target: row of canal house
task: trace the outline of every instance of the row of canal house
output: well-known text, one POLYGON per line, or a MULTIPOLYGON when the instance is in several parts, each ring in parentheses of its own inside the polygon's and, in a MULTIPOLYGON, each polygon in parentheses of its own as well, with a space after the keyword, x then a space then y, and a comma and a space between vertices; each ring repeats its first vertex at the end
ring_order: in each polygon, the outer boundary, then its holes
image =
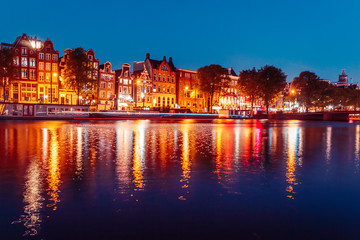
MULTIPOLYGON (((160 110, 178 108, 189 109, 194 112, 202 112, 207 111, 206 96, 201 92, 196 80, 196 71, 176 68, 171 57, 167 60, 165 56, 160 60, 151 59, 148 52, 144 61, 134 62, 131 70, 131 65, 126 63, 122 65, 122 69, 114 70, 110 62, 100 63, 93 50, 89 48, 86 52, 91 64, 95 70, 94 79, 98 81, 98 89, 91 90, 84 88, 83 92, 79 98, 80 104, 87 104, 98 110, 129 110, 140 108, 160 110)), ((62 57, 59 57, 59 51, 55 49, 53 42, 49 39, 42 41, 35 37, 29 37, 24 33, 11 44, 1 43, 0 48, 12 48, 15 55, 14 59, 15 73, 14 79, 7 85, 5 95, 10 97, 7 101, 23 103, 67 104, 72 105, 77 104, 77 96, 73 90, 67 88, 62 83, 62 77, 68 54, 74 49, 66 49, 62 57)), ((228 71, 231 82, 229 88, 223 90, 223 93, 214 100, 215 108, 235 109, 246 102, 235 88, 238 77, 230 67, 228 71)), ((0 91, 0 98, 4 98, 4 93, 0 91)))

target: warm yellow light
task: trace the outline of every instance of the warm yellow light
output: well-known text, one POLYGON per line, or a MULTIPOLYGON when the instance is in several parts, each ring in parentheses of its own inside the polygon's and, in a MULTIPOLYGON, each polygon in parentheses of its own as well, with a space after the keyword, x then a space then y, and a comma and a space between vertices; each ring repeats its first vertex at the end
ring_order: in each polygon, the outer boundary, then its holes
POLYGON ((140 80, 138 80, 137 83, 140 84, 140 80))
POLYGON ((291 93, 294 94, 295 92, 295 90, 292 90, 291 93))
POLYGON ((186 86, 185 89, 188 90, 188 86, 186 86))
POLYGON ((57 75, 57 73, 53 73, 53 76, 56 77, 57 75))

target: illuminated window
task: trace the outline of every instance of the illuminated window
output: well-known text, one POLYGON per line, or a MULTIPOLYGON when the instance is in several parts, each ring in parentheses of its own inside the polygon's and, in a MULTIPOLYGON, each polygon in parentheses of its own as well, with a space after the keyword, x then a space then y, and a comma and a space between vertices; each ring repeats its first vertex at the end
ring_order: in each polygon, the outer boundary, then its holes
POLYGON ((94 62, 94 68, 97 69, 98 67, 98 63, 96 62, 94 62))
POLYGON ((39 59, 42 60, 44 59, 44 53, 40 53, 39 55, 39 59))
POLYGON ((101 88, 106 88, 106 83, 103 83, 103 81, 100 85, 101 88))
POLYGON ((32 80, 36 79, 36 74, 35 69, 31 69, 30 72, 30 79, 32 79, 32 80))
POLYGON ((57 72, 58 71, 58 67, 57 63, 53 63, 52 66, 52 71, 57 72))
POLYGON ((22 69, 21 72, 21 77, 26 79, 27 77, 28 79, 28 70, 26 69, 22 69))
POLYGON ((131 84, 131 82, 133 81, 129 80, 129 84, 131 84))
POLYGON ((124 84, 128 85, 126 84, 128 84, 128 80, 126 79, 124 79, 124 84))
POLYGON ((40 70, 44 70, 44 62, 39 62, 39 68, 40 70))
POLYGON ((112 94, 111 92, 108 92, 107 97, 108 98, 110 99, 112 94))
POLYGON ((24 66, 28 66, 28 61, 26 57, 23 57, 21 61, 21 65, 24 66))
POLYGON ((46 54, 46 60, 51 60, 51 54, 46 54))
POLYGON ((130 95, 131 94, 132 88, 130 87, 128 87, 128 91, 130 95))
POLYGON ((122 83, 122 79, 120 77, 119 82, 122 83))
POLYGON ((45 73, 41 72, 39 74, 39 81, 44 81, 44 74, 45 73))
POLYGON ((19 64, 19 57, 14 57, 13 61, 14 63, 14 65, 18 66, 19 64))
POLYGON ((45 78, 46 81, 49 82, 51 77, 51 74, 50 73, 46 73, 45 78))
POLYGON ((105 98, 105 93, 106 95, 105 91, 100 91, 100 94, 101 98, 105 98))
POLYGON ((36 66, 35 63, 36 65, 35 60, 34 58, 30 58, 30 67, 34 67, 36 66))
POLYGON ((108 89, 112 89, 113 88, 113 84, 112 83, 108 83, 108 89))
POLYGON ((47 71, 51 71, 51 64, 50 63, 46 63, 46 69, 47 71))
POLYGON ((128 89, 125 85, 124 88, 124 94, 128 94, 128 89))

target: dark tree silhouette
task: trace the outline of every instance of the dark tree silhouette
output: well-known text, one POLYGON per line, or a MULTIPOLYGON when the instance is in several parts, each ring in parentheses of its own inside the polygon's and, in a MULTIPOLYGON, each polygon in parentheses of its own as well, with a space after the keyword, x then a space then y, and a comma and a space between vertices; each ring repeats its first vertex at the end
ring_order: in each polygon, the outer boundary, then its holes
POLYGON ((5 102, 6 92, 6 86, 10 85, 12 80, 13 80, 14 70, 13 61, 13 57, 14 57, 12 49, 8 48, 2 48, 0 51, 0 83, 3 88, 3 98, 5 102))

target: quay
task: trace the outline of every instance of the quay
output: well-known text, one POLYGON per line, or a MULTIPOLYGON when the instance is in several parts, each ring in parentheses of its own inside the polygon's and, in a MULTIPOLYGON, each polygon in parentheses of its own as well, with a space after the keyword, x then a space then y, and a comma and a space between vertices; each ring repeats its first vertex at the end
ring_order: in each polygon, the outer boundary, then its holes
POLYGON ((0 120, 110 120, 133 119, 200 119, 258 119, 281 120, 300 120, 323 121, 339 121, 360 120, 360 111, 342 111, 320 112, 294 113, 255 114, 253 115, 251 110, 220 110, 219 114, 199 113, 180 113, 173 110, 169 112, 165 113, 157 111, 112 111, 92 112, 89 105, 72 105, 50 104, 34 104, 12 103, 0 103, 0 120))

